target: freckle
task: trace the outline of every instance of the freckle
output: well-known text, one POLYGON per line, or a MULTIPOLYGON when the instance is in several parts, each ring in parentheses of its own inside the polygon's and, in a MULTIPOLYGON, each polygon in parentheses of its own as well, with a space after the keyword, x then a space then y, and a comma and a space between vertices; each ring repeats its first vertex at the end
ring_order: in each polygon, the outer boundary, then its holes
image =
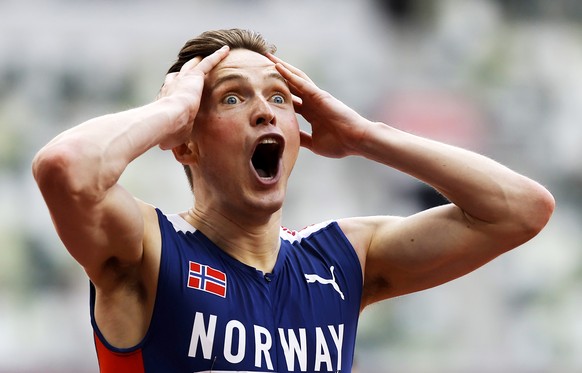
POLYGON ((414 242, 415 240, 416 239, 412 238, 411 237, 410 242, 414 242))

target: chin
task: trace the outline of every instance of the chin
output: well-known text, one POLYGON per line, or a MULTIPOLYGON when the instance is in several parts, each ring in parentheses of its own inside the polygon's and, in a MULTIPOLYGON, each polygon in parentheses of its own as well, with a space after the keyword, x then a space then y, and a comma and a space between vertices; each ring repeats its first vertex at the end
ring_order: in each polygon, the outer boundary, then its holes
POLYGON ((269 200, 261 201, 257 207, 262 210, 269 213, 273 214, 282 209, 283 205, 284 199, 280 199, 282 200, 269 200))
POLYGON ((273 214, 281 210, 283 206, 285 197, 284 193, 269 193, 269 195, 255 196, 249 200, 250 208, 257 212, 261 212, 265 214, 273 214))

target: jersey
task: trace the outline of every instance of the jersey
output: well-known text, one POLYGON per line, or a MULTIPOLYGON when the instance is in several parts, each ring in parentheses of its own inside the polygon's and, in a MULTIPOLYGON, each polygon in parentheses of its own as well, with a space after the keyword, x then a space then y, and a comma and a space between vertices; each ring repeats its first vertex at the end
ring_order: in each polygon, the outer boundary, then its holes
POLYGON ((279 253, 273 271, 265 274, 231 257, 178 215, 165 215, 157 209, 162 240, 161 259, 156 298, 152 318, 146 335, 138 345, 127 349, 116 348, 109 344, 99 330, 94 317, 95 289, 91 284, 91 320, 101 373, 185 372, 351 372, 363 284, 362 269, 354 249, 336 222, 332 221, 311 226, 297 232, 281 228, 279 253))

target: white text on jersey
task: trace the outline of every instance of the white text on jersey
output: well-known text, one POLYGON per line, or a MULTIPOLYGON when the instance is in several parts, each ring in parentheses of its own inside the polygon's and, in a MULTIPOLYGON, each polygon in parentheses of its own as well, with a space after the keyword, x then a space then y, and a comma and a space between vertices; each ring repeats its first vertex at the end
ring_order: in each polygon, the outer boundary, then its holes
MULTIPOLYGON (((344 328, 343 324, 321 327, 315 327, 313 332, 315 336, 314 346, 307 346, 307 328, 289 329, 277 328, 278 336, 272 336, 268 329, 258 325, 253 325, 254 349, 250 349, 254 355, 254 367, 273 370, 272 348, 274 339, 279 343, 284 355, 288 371, 295 371, 296 361, 300 372, 315 371, 331 372, 342 371, 342 351, 344 328), (335 349, 335 354, 330 352, 330 346, 335 349), (314 364, 310 368, 308 364, 314 364)), ((223 351, 214 351, 214 341, 218 316, 210 314, 207 321, 202 313, 196 311, 193 324, 188 357, 202 357, 207 360, 212 360, 217 353, 221 353, 225 360, 232 364, 241 363, 245 358, 248 351, 246 343, 247 328, 243 323, 237 320, 231 320, 226 323, 224 333, 224 346, 223 351)))

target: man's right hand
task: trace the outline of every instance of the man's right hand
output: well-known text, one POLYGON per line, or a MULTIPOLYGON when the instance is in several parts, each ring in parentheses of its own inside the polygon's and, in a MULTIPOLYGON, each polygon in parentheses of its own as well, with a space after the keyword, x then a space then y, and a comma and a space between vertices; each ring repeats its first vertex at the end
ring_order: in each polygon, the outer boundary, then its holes
POLYGON ((205 75, 209 73, 214 67, 228 55, 229 51, 228 46, 225 46, 205 58, 196 57, 185 63, 182 67, 179 72, 167 74, 163 85, 157 98, 159 100, 166 100, 171 107, 175 107, 178 112, 174 121, 172 122, 173 128, 169 128, 166 136, 161 140, 159 145, 161 149, 167 150, 186 142, 191 134, 193 123, 199 109, 201 97, 203 92, 205 75))

